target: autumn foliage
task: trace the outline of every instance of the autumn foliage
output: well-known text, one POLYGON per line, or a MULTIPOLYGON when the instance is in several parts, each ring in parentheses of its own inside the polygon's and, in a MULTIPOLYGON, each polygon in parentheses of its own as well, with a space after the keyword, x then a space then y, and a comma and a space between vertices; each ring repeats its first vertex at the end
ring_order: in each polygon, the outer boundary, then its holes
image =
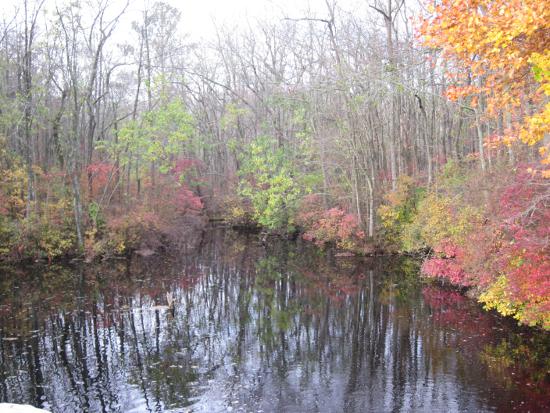
POLYGON ((477 123, 501 124, 496 133, 486 136, 485 147, 496 148, 503 144, 516 150, 519 142, 535 148, 542 158, 540 163, 522 164, 516 162, 513 171, 509 165, 480 178, 493 184, 483 189, 470 184, 480 182, 479 176, 468 176, 452 190, 448 184, 429 194, 430 202, 418 205, 419 212, 414 221, 420 222, 415 231, 401 231, 401 238, 410 241, 411 233, 417 243, 433 248, 433 256, 424 262, 422 270, 425 275, 444 278, 457 285, 475 288, 481 302, 505 315, 512 315, 523 323, 550 328, 550 186, 546 178, 550 178, 550 146, 546 138, 550 130, 550 10, 546 2, 535 1, 444 0, 429 8, 430 14, 419 21, 419 36, 423 44, 442 53, 448 82, 446 96, 475 114, 477 123), (451 230, 462 220, 464 224, 459 232, 451 230), (472 190, 484 195, 475 199, 472 190), (436 228, 435 236, 428 231, 429 227, 436 228))
POLYGON ((320 246, 327 244, 331 244, 339 248, 347 250, 360 250, 362 244, 365 239, 365 234, 354 215, 348 213, 340 207, 334 207, 326 210, 322 207, 322 203, 320 197, 316 195, 308 195, 302 201, 301 208, 296 220, 303 230, 303 238, 320 246))
POLYGON ((550 259, 550 185, 543 179, 533 177, 528 171, 516 174, 514 182, 501 193, 498 214, 499 222, 496 230, 499 235, 497 240, 499 259, 494 262, 500 276, 496 285, 492 287, 481 297, 488 307, 511 314, 515 313, 517 318, 531 324, 542 323, 545 328, 550 328, 550 259))
POLYGON ((174 166, 167 175, 171 184, 175 187, 172 196, 172 202, 175 209, 182 214, 188 213, 195 214, 203 210, 204 205, 200 195, 196 193, 196 189, 203 183, 200 178, 200 171, 203 166, 201 162, 195 159, 181 158, 176 161, 174 166))
MULTIPOLYGON (((155 250, 164 246, 166 242, 176 242, 181 237, 179 231, 197 224, 205 206, 198 190, 202 182, 200 177, 202 164, 197 160, 182 157, 174 160, 173 167, 164 173, 157 174, 155 185, 143 178, 141 192, 134 197, 131 203, 121 204, 116 196, 119 187, 116 183, 117 168, 115 164, 100 160, 90 163, 81 173, 82 188, 86 189, 82 196, 87 200, 85 215, 84 252, 87 258, 124 254, 140 248, 155 250)), ((15 156, 5 153, 3 158, 10 160, 9 164, 0 165, 0 260, 14 261, 45 258, 49 261, 71 254, 79 253, 74 232, 74 216, 70 194, 65 189, 70 177, 65 173, 53 169, 46 172, 36 166, 34 171, 36 198, 31 204, 31 211, 26 210, 28 179, 23 163, 15 156)))
POLYGON ((530 165, 522 165, 510 173, 505 167, 483 176, 488 185, 479 188, 479 172, 470 170, 467 165, 449 165, 437 179, 438 185, 417 199, 412 191, 405 191, 400 187, 387 197, 386 204, 380 210, 381 220, 402 251, 412 251, 430 247, 432 253, 422 264, 422 273, 428 277, 442 279, 458 286, 470 288, 488 309, 495 309, 504 315, 511 315, 524 324, 539 325, 550 330, 550 202, 550 183, 539 174, 534 175, 528 171, 530 165), (406 216, 398 214, 405 206, 413 212, 406 216))
MULTIPOLYGON (((538 145, 544 164, 550 163, 549 143, 542 140, 550 130, 550 104, 547 99, 550 94, 550 9, 546 1, 532 0, 493 1, 489 0, 443 0, 434 7, 429 7, 431 13, 420 22, 420 33, 423 43, 432 48, 441 50, 446 61, 447 75, 451 83, 446 95, 453 100, 460 100, 474 110, 481 111, 486 118, 494 120, 503 115, 509 118, 503 135, 493 137, 491 143, 499 142, 509 145, 519 140, 530 146, 538 145)), ((550 172, 542 168, 541 174, 550 178, 550 172)))
MULTIPOLYGON (((101 213, 105 215, 103 224, 98 224, 97 220, 91 219, 91 226, 87 233, 86 251, 88 256, 111 254, 124 254, 137 249, 155 250, 163 246, 165 240, 177 237, 176 228, 189 226, 189 222, 182 222, 183 218, 190 216, 198 216, 202 213, 204 206, 201 196, 197 193, 197 189, 202 183, 200 176, 202 165, 199 160, 187 158, 179 158, 173 162, 173 167, 166 172, 157 175, 154 187, 150 181, 145 180, 143 184, 146 193, 124 212, 119 209, 106 210, 101 213)), ((98 177, 102 178, 100 172, 109 170, 105 167, 99 169, 98 177)), ((90 217, 94 215, 90 210, 90 217)), ((97 181, 109 181, 103 179, 97 181)))

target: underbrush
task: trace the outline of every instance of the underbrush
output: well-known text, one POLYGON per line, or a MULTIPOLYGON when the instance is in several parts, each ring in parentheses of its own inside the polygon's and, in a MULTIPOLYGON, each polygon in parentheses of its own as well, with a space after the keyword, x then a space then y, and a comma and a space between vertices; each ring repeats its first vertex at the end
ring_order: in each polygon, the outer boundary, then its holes
POLYGON ((396 191, 389 194, 379 213, 389 244, 393 245, 400 251, 409 251, 429 247, 434 253, 422 264, 422 272, 425 276, 445 279, 460 287, 468 287, 486 309, 494 309, 506 316, 513 316, 521 323, 550 329, 550 203, 550 183, 542 177, 529 172, 529 165, 524 165, 512 171, 505 165, 496 166, 481 179, 478 171, 465 165, 452 162, 447 165, 430 189, 420 189, 408 178, 402 178, 396 191))
POLYGON ((321 197, 314 195, 310 195, 303 198, 296 220, 297 223, 302 230, 302 238, 308 241, 312 241, 318 246, 333 246, 338 249, 360 253, 364 253, 368 252, 366 246, 366 236, 359 223, 356 216, 347 212, 343 207, 336 206, 326 210, 322 204, 321 197))
POLYGON ((148 253, 177 246, 192 232, 204 226, 202 199, 191 184, 191 171, 197 164, 186 160, 176 162, 173 169, 158 176, 154 186, 148 179, 143 179, 141 191, 131 187, 135 191, 132 196, 123 197, 121 193, 116 193, 118 186, 113 184, 114 166, 102 163, 93 164, 82 173, 81 180, 83 211, 81 216, 83 236, 83 245, 79 245, 76 231, 74 206, 69 177, 64 173, 54 170, 46 173, 35 166, 33 173, 34 198, 28 199, 28 174, 18 157, 9 158, 9 164, 0 164, 0 261, 11 262, 46 259, 50 262, 63 257, 83 256, 89 260, 99 257, 122 255, 138 250, 148 253))

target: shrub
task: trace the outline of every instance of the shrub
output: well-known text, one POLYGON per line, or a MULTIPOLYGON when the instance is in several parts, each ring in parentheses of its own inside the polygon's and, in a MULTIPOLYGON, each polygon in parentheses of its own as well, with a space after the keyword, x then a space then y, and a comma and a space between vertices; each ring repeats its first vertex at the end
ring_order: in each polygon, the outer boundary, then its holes
POLYGON ((239 195, 250 202, 254 221, 262 226, 271 230, 279 230, 292 231, 294 227, 294 219, 299 198, 310 191, 305 182, 299 182, 299 174, 291 160, 291 155, 278 145, 275 139, 268 137, 259 137, 246 147, 241 159, 239 195))
POLYGON ((323 210, 318 196, 312 195, 307 197, 302 201, 301 210, 297 217, 297 223, 304 229, 303 238, 314 242, 320 246, 327 244, 332 244, 339 248, 347 250, 358 250, 365 238, 365 234, 354 215, 348 213, 339 207, 335 207, 328 210, 323 210))
POLYGON ((253 225, 253 213, 251 207, 241 198, 235 194, 224 197, 222 204, 222 216, 225 221, 231 225, 240 226, 248 226, 253 225))
POLYGON ((512 176, 500 196, 497 214, 498 221, 495 223, 502 238, 497 252, 499 259, 495 261, 495 266, 500 276, 495 284, 489 287, 481 299, 488 308, 494 308, 500 312, 506 312, 508 308, 513 308, 517 319, 521 322, 532 325, 539 324, 545 328, 550 329, 550 251, 550 186, 545 178, 527 172, 527 165, 512 176))
POLYGON ((418 212, 411 221, 403 226, 402 235, 402 245, 405 250, 414 250, 427 247, 437 248, 443 242, 451 241, 459 245, 463 244, 467 235, 473 228, 478 227, 483 223, 484 219, 479 209, 471 206, 462 204, 459 197, 452 198, 440 195, 434 192, 430 192, 425 198, 420 201, 417 208, 418 212))
MULTIPOLYGON (((529 173, 526 166, 502 179, 506 184, 501 188, 493 188, 495 204, 487 203, 484 210, 458 201, 452 203, 451 198, 431 193, 419 206, 417 216, 408 229, 409 243, 417 242, 432 246, 435 255, 425 261, 421 269, 426 276, 446 278, 456 285, 475 286, 479 294, 479 300, 489 309, 494 309, 504 315, 511 315, 523 324, 538 325, 550 330, 550 242, 550 186, 541 175, 529 173)), ((466 192, 471 179, 463 181, 452 190, 466 192)), ((463 199, 457 194, 454 199, 463 199)))
POLYGON ((141 241, 145 238, 148 233, 162 233, 162 227, 160 218, 154 213, 144 208, 140 208, 122 217, 118 217, 110 220, 107 224, 107 232, 103 241, 104 249, 103 253, 110 253, 114 252, 117 255, 125 254, 139 248, 141 241))
POLYGON ((0 213, 0 258, 5 255, 9 253, 13 247, 13 240, 15 236, 15 232, 13 226, 9 220, 4 216, 0 213))
POLYGON ((41 251, 43 251, 50 262, 54 259, 65 255, 72 250, 75 244, 75 238, 73 229, 65 230, 63 227, 53 226, 46 222, 42 222, 38 229, 38 245, 41 251))
POLYGON ((405 248, 403 244, 403 233, 407 225, 411 223, 415 218, 419 202, 423 198, 425 191, 422 187, 418 188, 412 178, 404 175, 398 179, 397 188, 395 191, 391 191, 384 196, 384 204, 379 207, 377 212, 382 226, 383 236, 387 246, 396 246, 400 249, 405 248))

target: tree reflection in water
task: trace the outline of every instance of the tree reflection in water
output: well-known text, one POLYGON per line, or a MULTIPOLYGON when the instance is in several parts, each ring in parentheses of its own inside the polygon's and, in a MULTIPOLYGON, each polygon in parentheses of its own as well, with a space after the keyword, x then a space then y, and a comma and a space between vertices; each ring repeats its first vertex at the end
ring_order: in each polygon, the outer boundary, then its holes
POLYGON ((477 306, 459 294, 420 284, 414 262, 382 259, 368 262, 336 258, 305 245, 273 241, 267 249, 250 237, 217 231, 206 234, 199 247, 179 257, 156 257, 108 262, 91 265, 53 266, 38 269, 2 268, 0 312, 0 401, 29 403, 58 412, 96 412, 225 411, 335 412, 540 410, 550 406, 547 371, 548 334, 536 335, 514 327, 512 323, 481 312, 477 306))

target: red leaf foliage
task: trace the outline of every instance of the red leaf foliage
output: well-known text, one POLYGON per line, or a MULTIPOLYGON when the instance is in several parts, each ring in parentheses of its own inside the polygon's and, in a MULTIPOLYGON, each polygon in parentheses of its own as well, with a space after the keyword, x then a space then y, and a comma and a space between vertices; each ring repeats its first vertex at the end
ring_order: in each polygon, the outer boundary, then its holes
POLYGON ((446 278, 455 285, 488 287, 502 275, 506 276, 506 298, 512 303, 524 305, 522 322, 536 322, 546 318, 550 312, 550 183, 538 175, 531 174, 525 165, 517 172, 510 176, 505 187, 501 188, 497 194, 498 204, 491 210, 492 214, 487 213, 487 222, 480 228, 476 228, 465 237, 466 241, 460 244, 447 238, 434 248, 435 256, 426 260, 422 266, 422 271, 426 276, 446 278))
POLYGON ((177 187, 174 193, 172 201, 177 212, 184 214, 187 213, 196 214, 200 212, 204 207, 201 197, 190 188, 200 182, 199 177, 200 172, 203 167, 203 163, 199 159, 181 158, 176 161, 175 165, 170 171, 170 175, 177 187))
POLYGON ((310 195, 304 199, 298 217, 297 221, 305 230, 303 236, 305 240, 312 241, 319 245, 323 245, 329 243, 333 243, 342 248, 349 249, 358 245, 361 241, 365 239, 365 233, 361 228, 356 217, 338 206, 327 210, 323 210, 319 197, 315 195, 310 195))
POLYGON ((516 179, 503 193, 500 200, 500 229, 503 233, 507 242, 503 243, 499 253, 507 259, 500 260, 500 270, 508 275, 509 292, 515 300, 526 302, 539 307, 538 311, 550 313, 550 183, 542 177, 534 176, 525 170, 516 175, 516 179))

